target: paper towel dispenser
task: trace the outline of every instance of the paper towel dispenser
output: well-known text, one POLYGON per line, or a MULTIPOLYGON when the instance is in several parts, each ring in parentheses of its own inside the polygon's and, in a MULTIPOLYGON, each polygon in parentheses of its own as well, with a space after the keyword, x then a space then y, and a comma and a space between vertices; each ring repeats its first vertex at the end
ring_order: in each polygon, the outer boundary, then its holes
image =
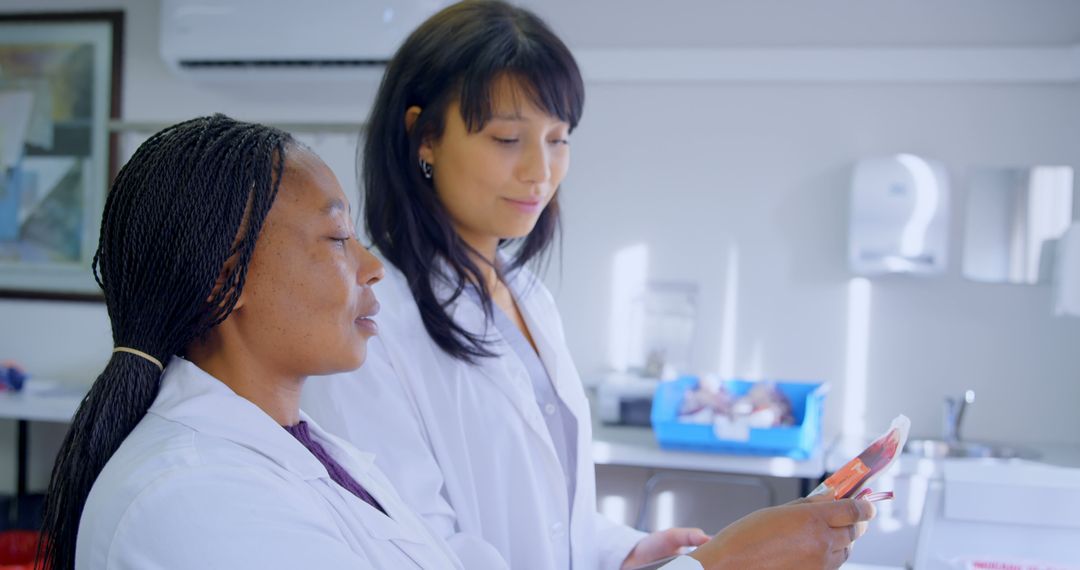
POLYGON ((869 158, 858 161, 854 169, 851 190, 849 240, 849 266, 854 273, 864 275, 894 273, 935 274, 943 272, 946 266, 948 235, 949 182, 943 163, 908 154, 897 154, 892 156, 869 158))
POLYGON ((1056 242, 1074 220, 1074 175, 1072 167, 1043 165, 1027 168, 976 167, 967 172, 962 274, 970 280, 994 283, 1032 284, 1049 282, 1056 242))

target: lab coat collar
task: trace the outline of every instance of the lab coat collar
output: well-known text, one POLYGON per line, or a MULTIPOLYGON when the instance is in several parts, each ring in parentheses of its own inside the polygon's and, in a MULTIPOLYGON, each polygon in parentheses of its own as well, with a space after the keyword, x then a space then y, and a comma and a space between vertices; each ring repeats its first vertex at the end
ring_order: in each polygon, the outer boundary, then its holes
MULTIPOLYGON (((538 354, 554 386, 556 393, 565 401, 565 395, 563 391, 565 380, 559 369, 560 362, 559 357, 560 352, 553 343, 555 331, 544 325, 560 318, 555 314, 542 314, 546 311, 553 312, 553 307, 544 307, 541 303, 541 293, 538 287, 540 278, 526 267, 519 267, 505 276, 507 286, 511 292, 538 350, 538 354)), ((501 251, 498 255, 500 264, 504 267, 510 262, 501 251)))
MULTIPOLYGON (((558 316, 535 314, 544 310, 538 302, 537 278, 528 268, 520 267, 506 276, 507 284, 513 295, 538 349, 540 359, 544 365, 559 397, 566 401, 560 372, 558 351, 553 344, 552 331, 542 323, 558 316)), ((549 433, 536 405, 535 396, 530 382, 515 383, 507 381, 509 369, 514 369, 523 377, 527 377, 527 371, 519 360, 512 358, 479 359, 477 369, 510 399, 529 425, 545 440, 550 440, 549 433)), ((464 293, 446 306, 447 314, 468 331, 481 331, 487 340, 496 342, 495 351, 512 351, 494 325, 488 320, 476 295, 464 293)), ((436 276, 433 285, 436 296, 445 303, 452 296, 453 286, 447 280, 436 276)), ((439 259, 436 263, 440 271, 447 275, 445 261, 439 259)), ((499 262, 504 265, 509 262, 500 251, 499 262)))
MULTIPOLYGON (((433 289, 438 299, 444 304, 456 305, 467 294, 466 290, 452 303, 448 303, 454 291, 454 284, 455 274, 443 256, 437 256, 432 260, 431 271, 433 289)), ((515 296, 530 294, 537 279, 535 275, 526 267, 518 267, 504 276, 515 296)), ((497 251, 496 256, 498 265, 503 268, 508 267, 510 260, 504 251, 497 251)))
MULTIPOLYGON (((325 468, 314 455, 271 417, 253 403, 239 396, 226 385, 187 360, 175 355, 168 364, 162 376, 158 395, 148 412, 168 420, 183 424, 200 433, 229 440, 263 455, 293 473, 306 480, 330 477, 325 468)), ((311 434, 338 461, 354 476, 362 475, 373 467, 374 454, 359 452, 342 445, 339 440, 321 429, 314 421, 301 411, 300 418, 309 424, 311 434)))
MULTIPOLYGON (((449 317, 453 318, 463 305, 475 305, 479 308, 479 302, 475 295, 470 294, 469 287, 476 287, 467 283, 465 289, 454 299, 453 295, 455 290, 454 274, 449 265, 443 257, 437 256, 432 263, 432 288, 436 297, 443 305, 449 317)), ((538 278, 526 267, 519 267, 505 276, 508 285, 519 305, 523 305, 526 298, 532 295, 538 278)), ((504 268, 509 264, 509 259, 501 250, 497 254, 497 263, 504 268)))

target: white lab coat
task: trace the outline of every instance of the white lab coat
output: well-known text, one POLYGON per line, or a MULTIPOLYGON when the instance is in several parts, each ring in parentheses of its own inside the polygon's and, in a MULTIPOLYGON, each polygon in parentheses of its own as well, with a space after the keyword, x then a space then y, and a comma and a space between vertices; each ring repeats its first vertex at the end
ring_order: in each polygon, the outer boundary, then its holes
POLYGON ((173 356, 163 375, 160 392, 151 409, 111 458, 95 482, 82 515, 77 542, 76 568, 90 570, 196 568, 321 569, 462 568, 452 553, 399 498, 384 475, 374 466, 372 455, 363 453, 324 431, 302 413, 314 438, 387 510, 388 517, 333 482, 316 457, 259 408, 188 361, 173 356))
MULTIPOLYGON (((305 387, 301 406, 329 431, 375 453, 379 467, 391 477, 399 493, 451 547, 468 569, 580 570, 617 569, 644 533, 608 520, 597 512, 590 413, 587 399, 564 338, 561 320, 549 291, 525 269, 519 272, 510 285, 557 393, 574 416, 577 426, 576 492, 570 509, 566 479, 525 367, 492 325, 486 329, 501 357, 481 359, 475 366, 449 357, 429 338, 403 275, 388 263, 385 279, 374 288, 381 305, 378 336, 369 341, 365 366, 351 373, 311 378, 305 387)), ((475 300, 462 294, 448 309, 453 319, 470 332, 485 331, 485 316, 475 300)), ((450 287, 442 283, 436 293, 448 299, 450 287)))

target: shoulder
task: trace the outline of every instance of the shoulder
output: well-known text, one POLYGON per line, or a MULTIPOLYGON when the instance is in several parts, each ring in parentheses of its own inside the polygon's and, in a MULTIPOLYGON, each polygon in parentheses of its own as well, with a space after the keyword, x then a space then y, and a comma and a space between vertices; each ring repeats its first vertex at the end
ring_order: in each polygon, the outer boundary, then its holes
POLYGON ((203 434, 185 425, 149 413, 132 432, 109 461, 96 480, 87 501, 87 511, 100 512, 106 516, 137 502, 190 485, 197 487, 207 485, 210 489, 229 485, 248 486, 255 481, 263 485, 276 485, 285 480, 274 471, 281 471, 277 464, 261 454, 231 441, 203 434))
POLYGON ((149 414, 124 442, 97 478, 89 495, 80 521, 79 540, 80 557, 103 565, 118 549, 127 550, 144 542, 157 543, 164 536, 200 537, 272 516, 289 518, 311 508, 313 498, 263 456, 234 443, 201 434, 185 426, 149 414))
POLYGON ((79 543, 90 561, 106 561, 100 567, 200 567, 272 567, 291 555, 290 548, 303 548, 304 535, 310 535, 310 541, 342 542, 341 532, 331 515, 322 508, 319 494, 304 481, 263 469, 218 463, 188 465, 160 473, 155 478, 130 485, 135 491, 116 503, 114 509, 103 517, 95 515, 94 509, 86 511, 80 524, 79 543))

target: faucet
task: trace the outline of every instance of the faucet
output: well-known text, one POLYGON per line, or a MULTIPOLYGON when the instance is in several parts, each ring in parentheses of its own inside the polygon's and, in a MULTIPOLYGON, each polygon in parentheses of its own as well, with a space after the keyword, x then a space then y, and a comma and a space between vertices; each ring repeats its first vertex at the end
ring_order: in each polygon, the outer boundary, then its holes
POLYGON ((943 439, 946 443, 953 444, 960 442, 960 428, 964 413, 968 405, 974 403, 975 399, 975 392, 969 389, 964 393, 963 398, 946 397, 944 401, 943 432, 943 439))

